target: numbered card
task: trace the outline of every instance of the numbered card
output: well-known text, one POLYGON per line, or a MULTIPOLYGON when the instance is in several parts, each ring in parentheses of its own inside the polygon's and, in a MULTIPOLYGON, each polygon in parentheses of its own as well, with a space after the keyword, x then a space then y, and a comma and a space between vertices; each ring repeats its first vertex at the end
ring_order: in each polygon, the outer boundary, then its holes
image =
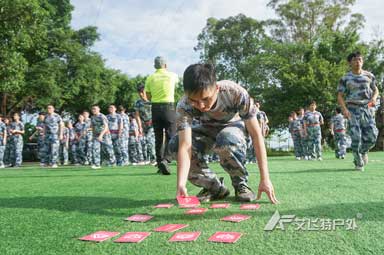
POLYGON ((147 238, 151 233, 149 232, 127 232, 122 236, 114 241, 114 242, 121 243, 132 243, 130 242, 136 243, 140 242, 147 238))
POLYGON ((215 242, 230 243, 234 243, 239 240, 239 239, 242 235, 242 233, 234 232, 217 232, 209 238, 208 241, 215 242))
POLYGON ((137 215, 133 215, 125 219, 126 221, 139 222, 146 222, 153 218, 153 216, 148 215, 144 215, 138 214, 137 215))
POLYGON ((183 242, 196 241, 199 236, 200 236, 201 232, 179 232, 175 234, 168 240, 171 242, 183 242))
POLYGON ((99 231, 94 233, 93 233, 83 237, 79 238, 79 240, 86 241, 98 242, 102 242, 107 240, 111 238, 120 234, 119 232, 100 231, 99 231))
POLYGON ((248 219, 252 217, 248 215, 235 214, 233 215, 227 216, 221 219, 221 220, 225 221, 236 222, 240 222, 248 219))

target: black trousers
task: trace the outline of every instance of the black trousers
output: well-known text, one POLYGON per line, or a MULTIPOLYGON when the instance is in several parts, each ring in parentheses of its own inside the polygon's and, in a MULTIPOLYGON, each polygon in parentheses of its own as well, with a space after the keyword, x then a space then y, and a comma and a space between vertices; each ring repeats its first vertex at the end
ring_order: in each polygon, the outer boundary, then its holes
POLYGON ((175 123, 176 117, 175 108, 173 103, 152 103, 152 119, 154 130, 155 136, 155 140, 156 160, 158 164, 162 161, 168 158, 167 151, 167 146, 169 141, 172 137, 176 135, 176 121, 175 123))

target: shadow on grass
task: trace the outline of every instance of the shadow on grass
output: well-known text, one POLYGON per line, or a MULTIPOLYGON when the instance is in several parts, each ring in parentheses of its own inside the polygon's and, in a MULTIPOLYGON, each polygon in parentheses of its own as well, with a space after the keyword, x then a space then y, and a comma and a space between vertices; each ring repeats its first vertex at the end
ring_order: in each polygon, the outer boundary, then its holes
MULTIPOLYGON (((177 208, 178 212, 174 214, 174 210, 161 212, 161 209, 155 209, 153 206, 160 203, 175 203, 175 199, 143 200, 134 200, 126 198, 106 197, 88 197, 66 196, 57 196, 55 197, 28 197, 6 198, 0 198, 0 208, 39 209, 51 210, 65 212, 79 212, 94 215, 115 216, 124 217, 133 212, 128 212, 123 210, 137 209, 132 213, 148 213, 161 214, 156 217, 159 220, 200 219, 201 217, 197 216, 184 215, 184 210, 177 208)), ((272 216, 274 210, 279 210, 280 215, 294 214, 298 217, 307 218, 347 219, 356 217, 357 214, 362 215, 361 221, 383 221, 382 210, 384 207, 384 202, 366 202, 331 204, 320 205, 303 209, 279 209, 278 206, 267 206, 263 207, 271 210, 243 211, 238 209, 238 204, 231 199, 226 199, 233 204, 231 210, 218 210, 210 209, 207 213, 202 216, 206 219, 216 219, 220 216, 231 214, 235 212, 268 217, 272 216)), ((203 204, 203 207, 209 207, 209 204, 203 204)))
POLYGON ((326 169, 322 168, 324 169, 307 169, 303 170, 285 171, 271 171, 271 173, 276 174, 283 174, 300 173, 323 173, 328 172, 332 173, 339 172, 355 172, 357 171, 351 168, 343 169, 326 169))
POLYGON ((65 175, 59 175, 55 174, 49 175, 21 175, 13 176, 15 175, 5 176, 1 176, 1 179, 11 178, 9 179, 18 178, 23 178, 21 179, 28 178, 54 178, 58 177, 59 178, 63 177, 67 178, 88 177, 106 177, 123 176, 127 177, 138 176, 159 176, 159 174, 153 172, 143 173, 128 173, 130 172, 124 173, 119 173, 101 174, 93 172, 89 174, 83 174, 69 175, 71 174, 65 175))

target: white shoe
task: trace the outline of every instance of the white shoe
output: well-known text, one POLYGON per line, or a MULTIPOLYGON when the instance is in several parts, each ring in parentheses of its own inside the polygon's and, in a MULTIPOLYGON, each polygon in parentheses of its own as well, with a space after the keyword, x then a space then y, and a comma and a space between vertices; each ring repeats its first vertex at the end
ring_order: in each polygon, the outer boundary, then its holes
POLYGON ((94 169, 100 169, 101 167, 100 166, 92 165, 91 168, 94 169))
POLYGON ((355 166, 355 170, 358 171, 363 172, 364 171, 364 167, 362 166, 355 166))
POLYGON ((301 158, 300 157, 296 157, 296 160, 301 160, 301 158))
POLYGON ((50 167, 54 168, 58 168, 58 165, 56 164, 54 164, 50 167))
POLYGON ((304 157, 305 160, 309 160, 309 157, 307 156, 304 157))
POLYGON ((138 165, 138 163, 132 163, 133 167, 134 166, 138 165))
POLYGON ((0 170, 1 169, 5 168, 4 164, 1 164, 0 166, 0 170))
POLYGON ((147 164, 143 161, 141 162, 139 162, 138 165, 145 165, 147 164))
POLYGON ((153 166, 156 166, 157 164, 157 162, 156 161, 152 161, 150 164, 153 166))
POLYGON ((318 161, 322 161, 323 160, 320 156, 318 159, 318 161))

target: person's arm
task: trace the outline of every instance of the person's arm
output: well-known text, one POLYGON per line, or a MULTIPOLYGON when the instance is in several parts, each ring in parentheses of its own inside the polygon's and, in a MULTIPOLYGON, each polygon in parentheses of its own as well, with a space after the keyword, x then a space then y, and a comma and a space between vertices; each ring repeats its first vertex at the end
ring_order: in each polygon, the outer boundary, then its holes
POLYGON ((375 106, 376 104, 377 98, 379 94, 378 88, 375 86, 374 93, 372 97, 372 98, 369 103, 371 106, 375 106))
POLYGON ((143 130, 142 128, 142 124, 140 116, 139 111, 136 110, 135 113, 135 117, 138 127, 140 135, 141 133, 142 135, 143 130))
POLYGON ((320 125, 323 125, 324 123, 324 119, 321 113, 320 114, 320 125))
POLYGON ((109 130, 108 122, 106 118, 104 116, 103 121, 103 129, 100 134, 98 138, 99 141, 102 141, 104 134, 106 134, 109 130))
POLYGON ((123 130, 124 125, 123 122, 122 116, 120 114, 119 121, 119 126, 118 131, 119 137, 121 137, 123 130))
POLYGON ((35 131, 29 138, 30 141, 34 139, 36 135, 36 134, 40 131, 36 129, 35 131))
POLYGON ((333 136, 334 134, 334 130, 333 132, 334 126, 332 119, 330 123, 330 129, 329 127, 331 135, 333 136))
POLYGON ((351 115, 346 106, 344 98, 344 94, 342 92, 338 92, 338 94, 337 99, 338 103, 342 109, 343 115, 348 119, 350 119, 351 115))
POLYGON ((4 130, 3 139, 3 144, 6 145, 7 141, 7 134, 8 136, 6 129, 4 130))
POLYGON ((189 127, 178 132, 179 143, 178 147, 177 160, 177 196, 188 196, 187 192, 186 185, 188 178, 190 166, 192 155, 192 129, 189 127))
POLYGON ((260 129, 259 124, 256 118, 250 118, 245 121, 246 128, 252 139, 253 144, 255 153, 257 160, 260 173, 260 181, 259 185, 258 190, 257 200, 261 198, 261 194, 264 192, 266 193, 270 201, 274 204, 279 203, 275 196, 273 185, 270 179, 268 167, 267 162, 266 150, 263 137, 260 129))
POLYGON ((59 126, 59 139, 60 141, 64 138, 63 137, 64 123, 63 122, 61 118, 60 117, 59 126))

